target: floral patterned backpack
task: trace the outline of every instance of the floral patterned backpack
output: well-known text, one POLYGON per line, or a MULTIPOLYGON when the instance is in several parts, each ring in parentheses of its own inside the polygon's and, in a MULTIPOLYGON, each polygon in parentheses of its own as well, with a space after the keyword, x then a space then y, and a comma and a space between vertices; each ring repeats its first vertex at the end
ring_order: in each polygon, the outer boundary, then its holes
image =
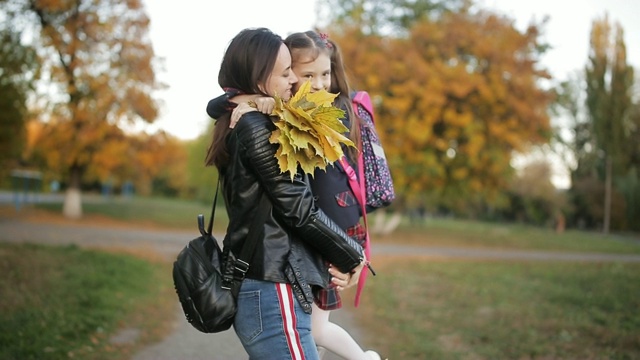
POLYGON ((359 178, 364 180, 364 192, 366 195, 366 206, 373 209, 388 206, 395 198, 395 193, 392 179, 389 168, 383 148, 375 128, 374 115, 373 108, 370 96, 366 91, 358 91, 352 97, 353 110, 361 120, 361 134, 362 148, 361 155, 358 162, 359 178))
MULTIPOLYGON (((353 110, 361 120, 360 126, 362 147, 358 161, 358 175, 344 156, 340 159, 340 163, 348 177, 350 186, 360 206, 366 230, 364 249, 366 258, 371 260, 370 249, 370 238, 368 229, 367 212, 382 207, 389 206, 395 197, 395 192, 387 161, 381 144, 375 128, 373 108, 370 97, 367 92, 361 91, 355 93, 352 99, 353 110)), ((355 307, 359 305, 368 272, 363 270, 360 275, 355 298, 355 307)), ((375 275, 371 267, 369 267, 370 272, 375 275)))

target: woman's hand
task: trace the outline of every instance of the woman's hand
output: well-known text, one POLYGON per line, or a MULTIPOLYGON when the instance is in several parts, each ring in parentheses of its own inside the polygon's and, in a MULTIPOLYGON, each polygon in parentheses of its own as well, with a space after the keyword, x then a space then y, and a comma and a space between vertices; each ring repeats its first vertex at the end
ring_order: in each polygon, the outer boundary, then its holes
POLYGON ((366 261, 363 260, 351 273, 344 273, 340 272, 337 268, 332 265, 330 266, 329 271, 332 276, 332 282, 336 287, 337 291, 341 291, 347 288, 357 285, 361 273, 363 269, 366 265, 366 261))

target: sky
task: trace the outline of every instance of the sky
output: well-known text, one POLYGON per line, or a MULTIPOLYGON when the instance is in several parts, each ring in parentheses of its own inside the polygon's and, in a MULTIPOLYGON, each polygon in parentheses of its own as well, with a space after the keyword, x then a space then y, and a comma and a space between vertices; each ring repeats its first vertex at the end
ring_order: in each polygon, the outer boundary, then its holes
POLYGON ((169 85, 168 89, 159 93, 158 97, 163 101, 159 118, 150 129, 161 128, 181 139, 194 139, 205 130, 210 119, 205 111, 208 100, 223 93, 217 82, 219 67, 224 52, 231 39, 244 28, 265 27, 284 37, 293 32, 311 30, 315 23, 315 0, 233 0, 229 1, 195 0, 172 1, 144 0, 151 21, 150 34, 156 55, 165 58, 165 72, 158 75, 159 79, 169 85))
MULTIPOLYGON (((144 0, 151 21, 150 36, 157 56, 164 58, 165 70, 157 75, 169 88, 156 94, 162 103, 159 119, 154 124, 143 129, 150 131, 162 129, 181 139, 194 139, 205 130, 210 120, 205 111, 208 100, 220 94, 221 90, 217 83, 219 65, 228 42, 242 29, 253 27, 266 27, 285 38, 290 33, 313 29, 318 22, 316 14, 316 0, 250 0, 210 1, 194 0, 172 1, 144 0)), ((517 29, 524 31, 532 19, 538 22, 549 15, 542 38, 553 47, 542 57, 542 63, 556 79, 566 79, 569 74, 583 69, 588 58, 589 38, 592 22, 608 13, 610 22, 619 22, 624 30, 624 38, 627 48, 627 61, 640 70, 640 21, 636 21, 640 13, 640 0, 478 0, 479 5, 512 18, 517 29)))

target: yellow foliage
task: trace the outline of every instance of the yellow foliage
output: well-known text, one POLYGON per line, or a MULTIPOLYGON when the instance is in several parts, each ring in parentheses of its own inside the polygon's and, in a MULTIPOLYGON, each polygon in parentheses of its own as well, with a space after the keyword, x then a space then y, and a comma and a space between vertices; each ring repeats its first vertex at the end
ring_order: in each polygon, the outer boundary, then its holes
POLYGON ((539 87, 539 80, 548 76, 538 62, 539 34, 534 24, 524 32, 518 31, 508 19, 488 12, 481 11, 476 14, 464 13, 450 13, 434 19, 426 18, 418 20, 401 37, 365 35, 357 28, 343 28, 332 36, 341 47, 352 83, 356 89, 367 90, 372 96, 376 109, 376 125, 391 167, 396 189, 402 199, 434 194, 492 194, 505 189, 511 168, 510 160, 512 152, 530 145, 547 141, 543 134, 550 129, 547 107, 551 99, 550 93, 539 87), (455 156, 446 151, 451 148, 456 151, 455 156))
POLYGON ((277 116, 275 123, 277 128, 270 137, 270 142, 279 145, 276 155, 281 172, 289 172, 292 180, 295 175, 299 166, 306 173, 313 175, 316 168, 325 169, 328 164, 332 164, 343 156, 341 145, 355 146, 352 141, 343 135, 348 130, 342 123, 340 119, 344 116, 344 111, 333 106, 332 102, 338 94, 332 94, 324 90, 310 93, 311 85, 307 80, 287 103, 276 97, 276 103, 273 115, 277 116))
MULTIPOLYGON (((31 3, 24 18, 34 20, 41 31, 31 34, 38 38, 35 42, 41 45, 43 67, 49 71, 48 83, 42 88, 62 90, 58 97, 40 97, 49 101, 42 114, 42 136, 33 146, 47 164, 50 171, 65 181, 72 179, 69 183, 76 187, 76 182, 100 180, 112 176, 131 176, 138 170, 127 164, 136 161, 131 150, 133 146, 119 127, 123 124, 129 125, 139 121, 151 123, 157 116, 157 104, 152 94, 163 86, 155 77, 154 68, 156 61, 148 33, 148 17, 140 0, 129 0, 121 2, 120 6, 106 6, 107 2, 99 1, 38 0, 31 3)), ((139 165, 162 166, 151 159, 145 159, 139 165)))
POLYGON ((453 180, 462 180, 467 178, 469 174, 469 169, 460 167, 461 168, 455 168, 452 172, 452 176, 453 180))

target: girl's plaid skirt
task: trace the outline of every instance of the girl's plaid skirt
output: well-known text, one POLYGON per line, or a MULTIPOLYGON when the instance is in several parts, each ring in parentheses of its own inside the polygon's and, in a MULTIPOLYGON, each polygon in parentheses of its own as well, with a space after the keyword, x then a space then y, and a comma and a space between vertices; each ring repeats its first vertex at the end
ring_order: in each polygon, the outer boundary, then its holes
MULTIPOLYGON (((342 306, 341 298, 335 284, 330 283, 328 288, 319 288, 314 293, 314 302, 320 309, 327 310, 333 310, 341 308, 342 306)), ((363 246, 365 245, 366 229, 362 224, 356 224, 355 226, 351 227, 346 230, 347 234, 363 246)))

